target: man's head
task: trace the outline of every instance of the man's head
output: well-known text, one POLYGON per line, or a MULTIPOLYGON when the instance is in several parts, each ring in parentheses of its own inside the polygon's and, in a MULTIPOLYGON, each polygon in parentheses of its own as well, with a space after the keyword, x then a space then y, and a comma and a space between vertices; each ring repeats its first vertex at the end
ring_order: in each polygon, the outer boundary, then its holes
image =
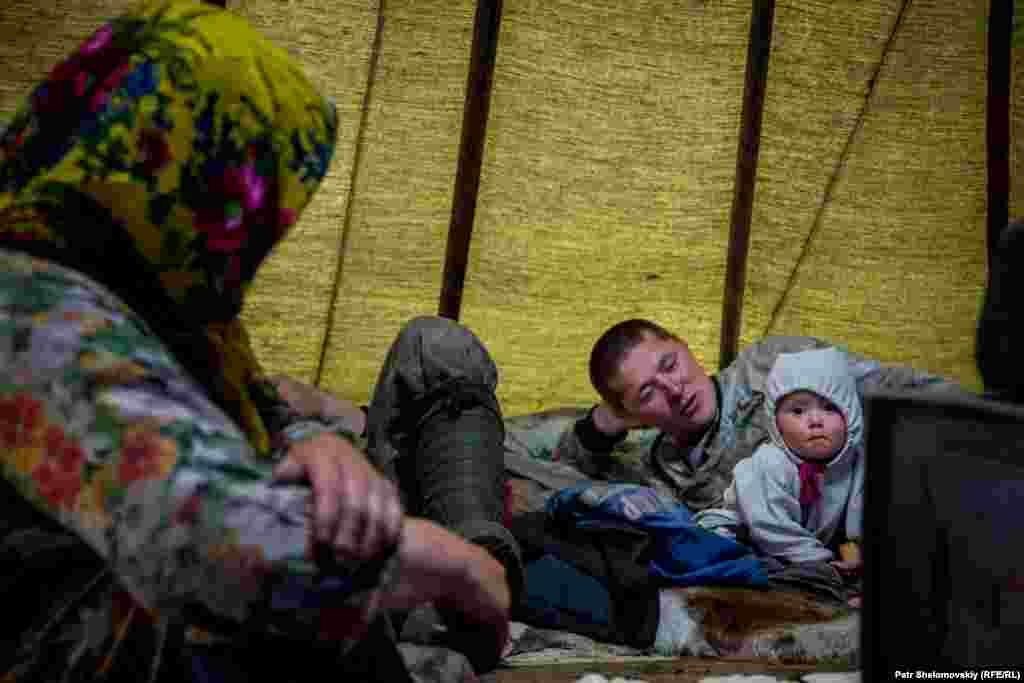
POLYGON ((797 456, 807 461, 827 462, 841 451, 847 440, 847 424, 845 415, 835 403, 813 391, 797 390, 784 396, 776 405, 776 425, 785 443, 797 456))
POLYGON ((590 373, 592 384, 607 404, 621 416, 649 426, 655 426, 684 440, 702 432, 710 425, 717 412, 717 398, 713 383, 683 340, 650 320, 632 319, 617 324, 604 333, 594 345, 590 360, 590 373))

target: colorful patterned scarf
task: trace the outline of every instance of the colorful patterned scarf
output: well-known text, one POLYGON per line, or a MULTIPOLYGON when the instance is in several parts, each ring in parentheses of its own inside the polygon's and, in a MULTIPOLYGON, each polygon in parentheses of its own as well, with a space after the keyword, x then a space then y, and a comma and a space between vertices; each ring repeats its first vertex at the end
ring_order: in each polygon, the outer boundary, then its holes
POLYGON ((265 381, 238 316, 246 290, 262 260, 291 227, 323 179, 333 152, 337 127, 334 107, 324 100, 287 55, 232 13, 191 0, 148 2, 140 10, 104 25, 35 89, 0 139, 0 246, 32 253, 84 272, 113 290, 144 318, 212 397, 239 423, 258 452, 269 453, 269 418, 280 405, 275 389, 265 381))

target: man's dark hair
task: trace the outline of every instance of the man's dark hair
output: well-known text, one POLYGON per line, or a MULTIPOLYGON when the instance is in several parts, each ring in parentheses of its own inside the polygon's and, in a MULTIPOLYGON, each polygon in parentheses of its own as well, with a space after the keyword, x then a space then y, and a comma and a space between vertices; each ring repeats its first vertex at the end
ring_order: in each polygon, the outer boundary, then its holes
POLYGON ((621 412, 624 408, 620 392, 612 386, 612 382, 619 373, 621 363, 626 354, 646 338, 651 337, 664 340, 671 339, 678 341, 678 337, 654 322, 644 319, 629 319, 616 324, 607 330, 595 343, 592 349, 589 366, 591 383, 602 399, 617 411, 621 412))

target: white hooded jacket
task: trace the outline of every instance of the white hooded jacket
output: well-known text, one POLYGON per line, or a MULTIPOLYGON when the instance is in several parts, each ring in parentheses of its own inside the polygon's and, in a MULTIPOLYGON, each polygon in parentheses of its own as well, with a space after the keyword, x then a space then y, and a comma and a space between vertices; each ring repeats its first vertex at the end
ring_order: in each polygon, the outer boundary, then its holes
POLYGON ((862 536, 864 483, 864 432, 863 413, 855 379, 850 373, 847 355, 834 348, 779 355, 767 379, 765 408, 769 411, 771 440, 758 447, 751 457, 738 463, 734 471, 734 481, 725 494, 726 507, 734 508, 753 545, 761 552, 788 562, 828 561, 834 558, 830 545, 841 528, 850 541, 862 536), (799 465, 804 461, 787 447, 777 427, 775 418, 778 401, 797 390, 810 391, 826 398, 836 405, 846 418, 847 440, 838 453, 828 462, 824 472, 820 499, 811 506, 805 521, 799 500, 800 488, 799 465))

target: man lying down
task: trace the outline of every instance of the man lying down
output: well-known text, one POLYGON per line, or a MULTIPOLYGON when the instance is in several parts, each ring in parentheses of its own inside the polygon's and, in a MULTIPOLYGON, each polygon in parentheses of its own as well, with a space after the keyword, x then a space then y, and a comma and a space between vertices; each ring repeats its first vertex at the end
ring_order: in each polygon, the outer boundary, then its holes
MULTIPOLYGON (((890 366, 833 348, 828 354, 832 369, 855 387, 842 414, 851 447, 828 453, 819 467, 804 467, 797 451, 783 452, 784 469, 770 486, 734 487, 733 470, 760 446, 783 436, 769 407, 777 407, 783 394, 769 400, 768 376, 780 357, 832 348, 828 341, 806 337, 769 337, 746 348, 732 365, 711 376, 700 366, 684 340, 649 320, 629 320, 613 326, 593 345, 589 377, 603 401, 589 410, 570 409, 506 419, 505 460, 508 477, 507 521, 523 550, 526 583, 512 617, 517 621, 586 635, 598 640, 671 654, 722 654, 744 646, 729 636, 770 624, 826 621, 843 616, 859 603, 858 523, 848 513, 859 508, 863 491, 862 438, 858 396, 870 388, 963 392, 959 386, 936 375, 890 366), (758 492, 755 516, 736 498, 744 489, 758 492), (785 522, 781 545, 771 526, 785 522), (694 615, 702 615, 702 634, 695 630, 694 615)), ((323 394, 311 395, 282 379, 284 392, 310 412, 348 412, 358 433, 363 415, 355 408, 323 394)), ((758 469, 747 480, 763 477, 758 469)))
POLYGON ((695 603, 704 604, 705 631, 740 632, 742 624, 816 622, 838 617, 860 605, 860 542, 864 483, 863 421, 859 397, 871 389, 966 393, 959 385, 936 375, 883 364, 842 350, 824 340, 807 337, 769 337, 746 348, 733 363, 713 376, 704 371, 683 339, 651 321, 634 319, 613 326, 595 342, 590 359, 590 378, 602 401, 591 409, 507 419, 506 466, 512 473, 513 509, 530 511, 516 516, 511 526, 522 547, 528 576, 518 618, 565 628, 613 642, 680 652, 668 625, 693 620, 695 603), (688 615, 678 617, 682 593, 690 602, 688 615), (601 487, 593 482, 627 482, 640 486, 601 487), (701 590, 657 591, 659 587, 695 587, 701 590))

